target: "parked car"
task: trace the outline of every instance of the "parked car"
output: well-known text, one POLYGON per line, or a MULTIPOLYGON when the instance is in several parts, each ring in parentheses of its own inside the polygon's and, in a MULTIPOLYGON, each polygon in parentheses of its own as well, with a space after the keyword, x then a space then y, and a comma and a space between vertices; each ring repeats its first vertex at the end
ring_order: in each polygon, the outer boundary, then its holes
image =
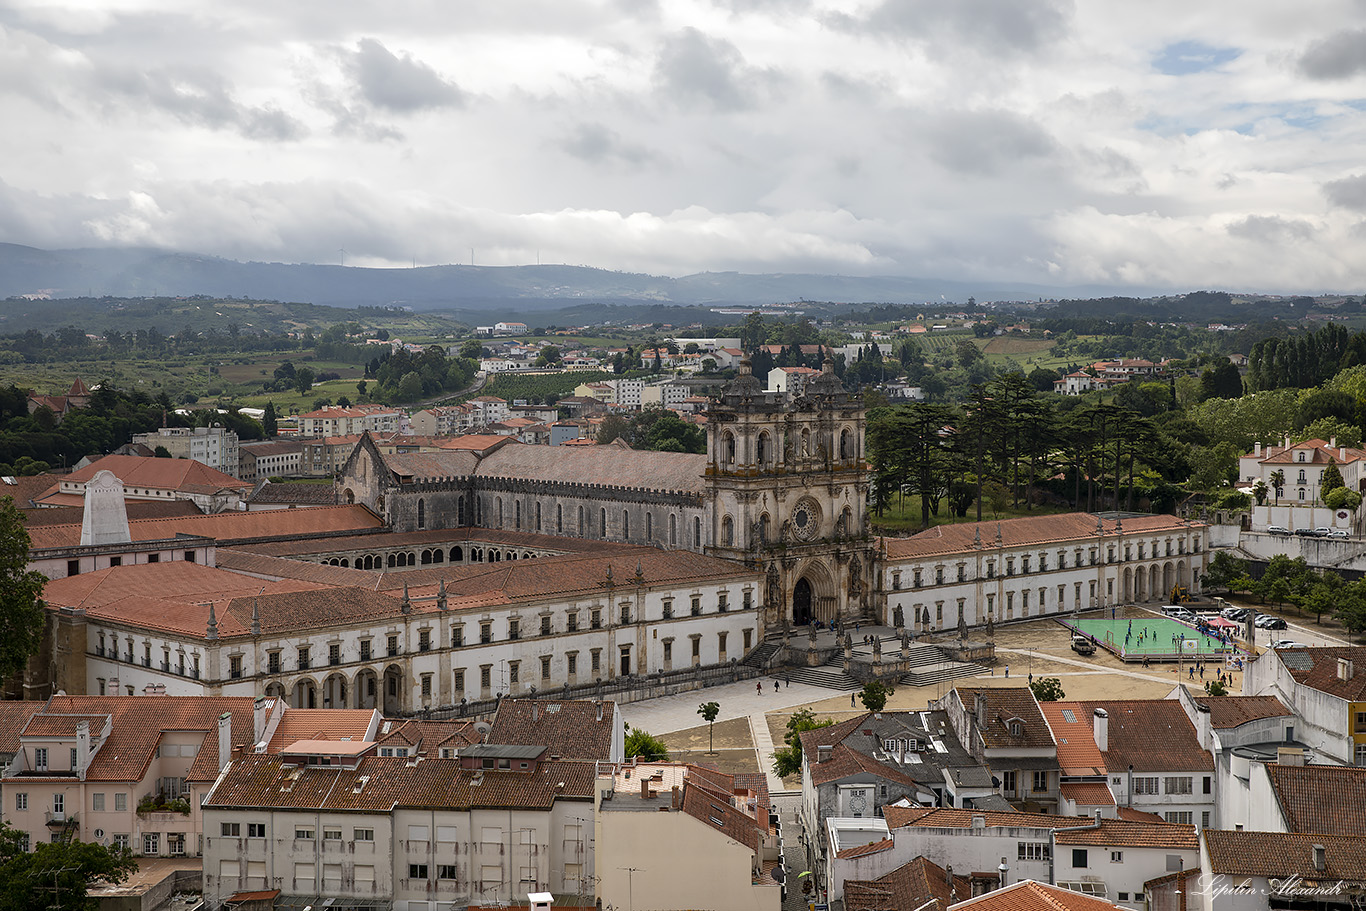
POLYGON ((1272 535, 1281 536, 1287 536, 1291 534, 1290 530, 1284 526, 1272 525, 1267 527, 1267 532, 1272 535))
POLYGON ((1224 618, 1230 620, 1237 622, 1244 622, 1249 612, 1249 608, 1231 607, 1223 610, 1221 613, 1224 618))
POLYGON ((1315 537, 1319 535, 1314 528, 1304 527, 1295 530, 1294 534, 1298 536, 1309 537, 1315 537))
POLYGON ((1348 531, 1341 529, 1335 529, 1329 533, 1328 537, 1338 539, 1343 539, 1350 538, 1350 534, 1348 531))
POLYGON ((1071 644, 1072 650, 1082 655, 1093 655, 1095 652, 1095 644, 1088 637, 1077 635, 1073 635, 1071 644))
POLYGON ((1321 526, 1313 529, 1313 534, 1318 537, 1328 537, 1332 534, 1333 530, 1332 528, 1325 526, 1321 526))
POLYGON ((1304 644, 1293 640, 1286 639, 1284 640, 1276 640, 1271 643, 1271 648, 1275 649, 1284 648, 1303 648, 1308 647, 1304 644))
POLYGON ((1255 626, 1259 628, 1271 630, 1282 630, 1287 628, 1286 622, 1281 618, 1271 615, 1261 615, 1255 622, 1255 626))

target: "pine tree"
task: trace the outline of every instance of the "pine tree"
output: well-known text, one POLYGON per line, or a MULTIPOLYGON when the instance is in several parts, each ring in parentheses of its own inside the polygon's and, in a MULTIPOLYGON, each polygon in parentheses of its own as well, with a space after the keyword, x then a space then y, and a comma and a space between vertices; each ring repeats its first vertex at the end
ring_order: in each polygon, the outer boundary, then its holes
POLYGON ((264 433, 267 438, 274 438, 278 432, 278 427, 276 411, 272 400, 265 407, 262 421, 264 433))

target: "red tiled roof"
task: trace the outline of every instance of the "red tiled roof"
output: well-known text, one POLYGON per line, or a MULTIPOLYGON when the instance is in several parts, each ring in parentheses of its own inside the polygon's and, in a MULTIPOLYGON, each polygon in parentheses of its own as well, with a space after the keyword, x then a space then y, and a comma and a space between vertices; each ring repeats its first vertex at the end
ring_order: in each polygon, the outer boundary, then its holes
POLYGON ((549 755, 569 759, 610 761, 613 736, 615 703, 608 701, 600 704, 601 718, 598 703, 582 700, 503 699, 499 704, 485 742, 491 744, 544 746, 549 755))
POLYGON ((14 754, 18 752, 20 732, 32 716, 43 709, 46 701, 28 700, 0 700, 0 754, 14 754))
POLYGON ((889 764, 884 764, 865 754, 839 743, 831 752, 829 759, 822 762, 813 762, 811 766, 811 782, 817 786, 858 774, 871 774, 880 778, 910 786, 915 785, 915 780, 889 764))
POLYGON ((1366 768, 1325 766, 1289 766, 1267 763, 1265 767, 1272 789, 1284 817, 1287 829, 1292 832, 1340 835, 1358 835, 1366 832, 1366 768))
POLYGON ((1276 696, 1192 696, 1195 704, 1208 706, 1211 726, 1216 729, 1233 728, 1250 721, 1276 717, 1288 716, 1293 713, 1276 696))
POLYGON ((354 769, 331 766, 284 767, 280 755, 252 754, 236 757, 213 789, 205 806, 389 812, 394 808, 441 809, 495 808, 500 809, 549 809, 556 799, 592 800, 596 764, 575 761, 539 762, 533 771, 461 769, 458 760, 434 758, 364 756, 354 769))
POLYGON ((1087 775, 1104 774, 1106 770, 1104 759, 1095 744, 1093 736, 1093 717, 1084 715, 1072 705, 1059 702, 1043 702, 1038 705, 1051 729, 1057 744, 1057 752, 1059 763, 1064 775, 1087 775))
POLYGON ((1119 847, 1146 847, 1197 850, 1199 845, 1194 825, 1162 822, 1145 822, 1111 819, 1101 819, 1099 827, 1089 827, 1071 831, 1056 831, 1054 837, 1058 845, 1089 845, 1119 847))
POLYGON ((1037 747, 1053 747, 1055 743, 1050 729, 1031 691, 1027 686, 989 687, 976 688, 958 685, 957 691, 966 711, 972 712, 977 692, 985 695, 987 702, 987 722, 979 729, 986 748, 1037 747), (1011 733, 1010 723, 1013 718, 1023 722, 1022 732, 1018 735, 1011 733))
POLYGON ((1297 877, 1308 880, 1366 882, 1366 837, 1328 834, 1310 834, 1204 829, 1203 834, 1211 874, 1286 878, 1297 877), (1318 869, 1314 866, 1313 845, 1324 846, 1324 868, 1318 869))
POLYGON ((316 584, 293 581, 262 583, 262 579, 196 563, 176 562, 131 564, 50 580, 44 588, 44 599, 51 607, 98 608, 132 597, 154 600, 164 608, 169 603, 226 602, 232 598, 255 595, 264 591, 271 594, 320 587, 316 584))
MULTIPOLYGON (((153 519, 203 515, 202 511, 193 501, 178 499, 167 501, 130 500, 125 503, 126 515, 130 520, 143 519, 153 519)), ((25 511, 25 525, 30 528, 52 525, 79 525, 83 522, 84 504, 83 498, 80 506, 66 506, 29 509, 25 511)))
MULTIPOLYGON (((1366 647, 1360 646, 1292 648, 1274 650, 1272 660, 1281 661, 1295 681, 1327 694, 1350 701, 1366 701, 1366 647), (1349 660, 1353 663, 1354 675, 1344 681, 1338 675, 1338 662, 1339 658, 1349 660), (1299 669, 1306 664, 1310 667, 1306 670, 1299 669)), ((1268 656, 1264 656, 1259 660, 1268 660, 1268 656)))
POLYGON ((844 884, 844 897, 845 911, 886 911, 893 908, 903 911, 922 908, 931 900, 939 902, 932 911, 944 911, 952 902, 972 896, 971 878, 954 874, 952 884, 944 868, 921 856, 874 880, 846 880, 844 884))
POLYGON ((1066 889, 1029 880, 1025 880, 954 905, 953 909, 965 909, 970 908, 974 911, 1114 911, 1118 907, 1104 900, 1066 889))
MULTIPOLYGON (((979 536, 982 549, 994 548, 999 528, 1003 547, 1052 544, 1096 538, 1097 516, 1087 513, 1068 513, 1057 515, 1020 518, 989 522, 940 525, 907 538, 882 537, 889 559, 911 559, 949 553, 960 553, 977 549, 974 541, 979 536)), ((1165 514, 1124 519, 1122 530, 1125 535, 1176 531, 1187 528, 1181 520, 1165 514)), ((1115 536, 1115 520, 1101 519, 1106 536, 1115 536)))
POLYGON ((707 464, 707 455, 665 452, 643 451, 607 446, 584 449, 522 445, 503 447, 482 459, 477 469, 478 476, 520 479, 535 479, 540 482, 596 485, 701 494, 705 492, 704 474, 707 464))
POLYGON ((1102 708, 1108 713, 1108 749, 1103 752, 1106 766, 1111 769, 1125 769, 1131 766, 1137 772, 1209 771, 1213 769, 1212 755, 1200 746, 1198 735, 1179 701, 1164 699, 1114 700, 1075 702, 1058 702, 1059 706, 1072 708, 1079 718, 1093 716, 1095 709, 1102 708))
POLYGON ((1103 782, 1064 782, 1059 785, 1060 794, 1080 806, 1114 806, 1116 801, 1108 786, 1103 782))
MULTIPOLYGON (((209 515, 193 515, 167 518, 130 520, 129 527, 133 542, 169 540, 181 535, 208 537, 224 543, 303 537, 383 528, 383 521, 362 505, 340 505, 313 508, 226 512, 209 515)), ((69 547, 79 545, 81 524, 34 528, 30 534, 33 549, 69 547)))
POLYGON ((284 712, 268 745, 267 752, 278 753, 285 747, 299 740, 364 742, 372 722, 378 720, 374 710, 343 709, 304 709, 287 707, 284 712))
POLYGON ((91 723, 92 739, 103 730, 103 716, 112 716, 112 727, 108 738, 96 746, 87 775, 87 781, 138 781, 144 775, 165 731, 204 731, 205 737, 187 776, 192 781, 211 781, 219 772, 217 722, 222 712, 231 712, 232 744, 249 746, 253 741, 253 699, 249 697, 150 696, 53 696, 30 724, 37 730, 63 731, 66 725, 62 718, 77 716, 100 719, 100 724, 91 723))
POLYGON ((64 477, 63 481, 85 483, 100 471, 109 470, 128 488, 170 489, 191 492, 213 493, 225 489, 245 489, 251 486, 232 476, 192 459, 177 459, 116 455, 108 455, 64 477))
POLYGON ((880 839, 866 844, 849 847, 838 851, 836 856, 841 859, 846 859, 867 856, 891 849, 894 845, 894 841, 890 838, 880 839))

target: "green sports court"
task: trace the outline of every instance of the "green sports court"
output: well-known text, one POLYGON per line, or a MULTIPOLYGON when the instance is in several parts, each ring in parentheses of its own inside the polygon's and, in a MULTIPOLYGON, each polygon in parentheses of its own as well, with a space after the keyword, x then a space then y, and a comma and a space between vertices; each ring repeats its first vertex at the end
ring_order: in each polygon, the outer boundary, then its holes
POLYGON ((1090 618, 1058 619, 1061 623, 1125 661, 1175 661, 1194 658, 1220 659, 1226 656, 1246 654, 1236 641, 1231 645, 1175 619, 1154 615, 1136 618, 1090 618))

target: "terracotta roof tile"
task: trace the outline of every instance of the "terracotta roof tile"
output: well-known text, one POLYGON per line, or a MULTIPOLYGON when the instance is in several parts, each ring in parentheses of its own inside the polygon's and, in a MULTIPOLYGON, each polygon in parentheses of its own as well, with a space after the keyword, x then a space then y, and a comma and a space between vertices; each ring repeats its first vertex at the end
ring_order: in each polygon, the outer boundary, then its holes
POLYGON ((615 703, 608 701, 601 703, 601 718, 598 703, 581 700, 562 700, 505 699, 500 702, 485 742, 491 744, 544 746, 550 755, 568 759, 610 761, 613 736, 615 703))
POLYGON ((886 838, 843 849, 837 852, 836 856, 841 859, 846 859, 867 856, 891 849, 894 845, 894 841, 890 838, 886 838))
POLYGON ((907 775, 891 765, 879 762, 874 758, 840 743, 831 752, 828 760, 811 764, 811 782, 816 785, 824 784, 858 774, 870 774, 911 787, 916 784, 915 779, 907 775))
MULTIPOLYGON (((1004 547, 1052 544, 1096 538, 1097 516, 1086 513, 1068 513, 1058 515, 1029 517, 990 522, 941 525, 907 538, 882 538, 888 558, 897 560, 976 550, 974 540, 979 535, 983 547, 994 547, 998 530, 1004 547)), ((1165 514, 1124 519, 1123 534, 1178 531, 1187 528, 1181 520, 1165 514)), ((1101 521, 1105 535, 1115 536, 1115 521, 1105 519, 1101 521)))
POLYGON ((290 744, 304 740, 364 742, 373 722, 378 722, 378 714, 373 710, 341 709, 305 709, 286 707, 267 748, 267 752, 277 753, 290 744))
POLYGON ((271 483, 267 482, 252 492, 248 499, 249 504, 285 504, 310 507, 336 505, 337 501, 333 486, 329 484, 305 483, 271 483))
POLYGON ((180 490, 190 492, 214 492, 224 489, 241 489, 251 487, 238 479, 196 460, 114 455, 108 455, 64 477, 63 481, 84 483, 101 471, 110 471, 127 487, 180 490))
POLYGON ((1092 717, 1096 708, 1104 708, 1108 714, 1108 749, 1103 752, 1106 766, 1111 769, 1125 769, 1131 765, 1135 772, 1211 771, 1214 767, 1211 754, 1200 746, 1198 735, 1180 703, 1175 700, 1152 699, 1148 700, 1113 700, 1057 703, 1063 707, 1072 708, 1079 719, 1092 717))
POLYGON ((922 908, 928 902, 935 899, 938 903, 932 911, 943 911, 954 901, 972 896, 971 878, 956 874, 950 884, 946 870, 922 856, 874 880, 846 880, 844 886, 844 902, 846 911, 886 911, 893 908, 905 911, 922 908))
POLYGON ((1315 880, 1366 882, 1366 836, 1353 836, 1326 834, 1310 834, 1204 829, 1203 836, 1211 874, 1288 878, 1293 877, 1315 880), (1313 845, 1322 845, 1324 849, 1324 869, 1316 869, 1313 856, 1313 845))
POLYGON ((1265 767, 1274 794, 1280 806, 1287 827, 1291 832, 1342 835, 1356 835, 1366 833, 1366 768, 1323 766, 1290 766, 1268 763, 1265 767))
POLYGON ((1199 846, 1195 826, 1186 824, 1142 822, 1111 819, 1102 819, 1098 828, 1087 828, 1075 831, 1055 831, 1055 843, 1062 845, 1091 845, 1115 847, 1146 847, 1197 850, 1199 846))
POLYGON ((378 745, 395 744, 404 744, 416 750, 426 750, 429 756, 437 758, 439 748, 448 747, 457 749, 481 742, 481 735, 475 728, 475 721, 422 721, 398 719, 384 719, 375 740, 378 745), (389 728, 387 733, 383 731, 387 724, 389 728))
POLYGON ((596 765, 592 762, 540 762, 533 771, 477 770, 461 769, 458 760, 431 758, 364 756, 354 768, 307 766, 286 768, 279 755, 254 754, 237 757, 210 793, 206 806, 390 812, 394 807, 465 809, 471 808, 524 809, 549 809, 556 799, 592 800, 596 765))
POLYGON ((34 714, 41 711, 45 705, 45 701, 25 700, 0 700, 0 754, 14 754, 18 752, 20 732, 34 714))
POLYGON ((154 601, 164 606, 167 602, 190 603, 217 601, 224 602, 235 597, 289 591, 320 587, 316 584, 291 580, 263 583, 262 579, 197 563, 177 562, 131 564, 50 580, 44 588, 44 598, 51 607, 97 608, 133 597, 154 601))
POLYGON ((1080 806, 1116 806, 1116 801, 1108 786, 1103 782, 1064 782, 1059 785, 1060 794, 1080 806))
MULTIPOLYGON (((195 516, 203 515, 202 511, 190 500, 177 499, 170 501, 154 501, 132 500, 126 501, 126 514, 130 520, 195 516)), ((52 525, 79 525, 83 522, 83 501, 81 506, 71 506, 30 509, 25 512, 25 524, 30 528, 52 525)))
POLYGON ((1048 829, 1084 825, 1095 821, 1089 817, 1081 816, 1076 817, 1018 812, 1001 812, 985 810, 925 807, 902 807, 890 805, 883 808, 887 825, 893 829, 910 825, 934 828, 971 828, 973 817, 983 817, 986 828, 1003 827, 1035 827, 1048 829))
POLYGON ((1216 729, 1233 728, 1250 721, 1286 716, 1293 714, 1277 697, 1268 695, 1264 696, 1229 696, 1215 697, 1199 695, 1192 697, 1195 704, 1209 707, 1211 726, 1216 729))
POLYGON ((956 688, 967 711, 972 711, 977 693, 985 695, 987 702, 987 724, 980 729, 986 748, 1053 747, 1055 743, 1052 733, 1031 691, 1027 686, 1011 687, 987 687, 977 688, 961 686, 956 688), (1024 722, 1021 734, 1012 734, 1010 723, 1014 718, 1024 722))
POLYGON ((1261 656, 1258 660, 1277 660, 1285 664, 1293 679, 1316 690, 1350 701, 1366 701, 1366 645, 1365 646, 1295 648, 1274 650, 1273 654, 1261 656), (1341 679, 1338 674, 1338 659, 1346 659, 1353 663, 1354 674, 1348 679, 1341 679))
POLYGON ((976 911, 1114 911, 1118 907, 1104 900, 1069 890, 1029 880, 1025 880, 954 905, 955 909, 972 909, 976 911))
POLYGON ((1078 709, 1069 704, 1058 702, 1043 702, 1038 705, 1049 725, 1056 741, 1059 764, 1064 774, 1081 776, 1103 774, 1106 770, 1104 759, 1096 747, 1093 735, 1093 718, 1080 713, 1078 709))
MULTIPOLYGON (((191 515, 165 518, 129 520, 129 528, 133 541, 157 541, 173 539, 180 534, 216 539, 220 544, 313 536, 383 529, 383 521, 362 505, 340 505, 313 508, 226 512, 209 515, 191 515)), ((70 547, 79 545, 81 524, 33 528, 30 534, 32 549, 70 547)))
POLYGON ((205 737, 187 776, 192 781, 212 780, 218 773, 217 722, 223 712, 231 712, 233 745, 250 745, 253 741, 253 699, 249 697, 147 696, 53 696, 28 725, 36 731, 63 732, 69 727, 74 734, 74 718, 100 719, 100 724, 91 723, 92 739, 103 730, 103 718, 108 715, 113 721, 106 741, 91 744, 95 748, 87 775, 87 781, 136 781, 143 777, 164 732, 204 732, 205 737))
POLYGON ((260 578, 277 580, 290 579, 330 586, 354 585, 373 588, 377 578, 374 572, 264 555, 244 550, 223 548, 216 551, 215 562, 218 568, 260 578))
POLYGON ((481 460, 477 470, 478 476, 520 479, 535 479, 542 482, 596 485, 701 494, 705 492, 704 473, 707 466, 707 455, 644 451, 612 446, 600 446, 584 448, 518 445, 503 447, 481 460))

